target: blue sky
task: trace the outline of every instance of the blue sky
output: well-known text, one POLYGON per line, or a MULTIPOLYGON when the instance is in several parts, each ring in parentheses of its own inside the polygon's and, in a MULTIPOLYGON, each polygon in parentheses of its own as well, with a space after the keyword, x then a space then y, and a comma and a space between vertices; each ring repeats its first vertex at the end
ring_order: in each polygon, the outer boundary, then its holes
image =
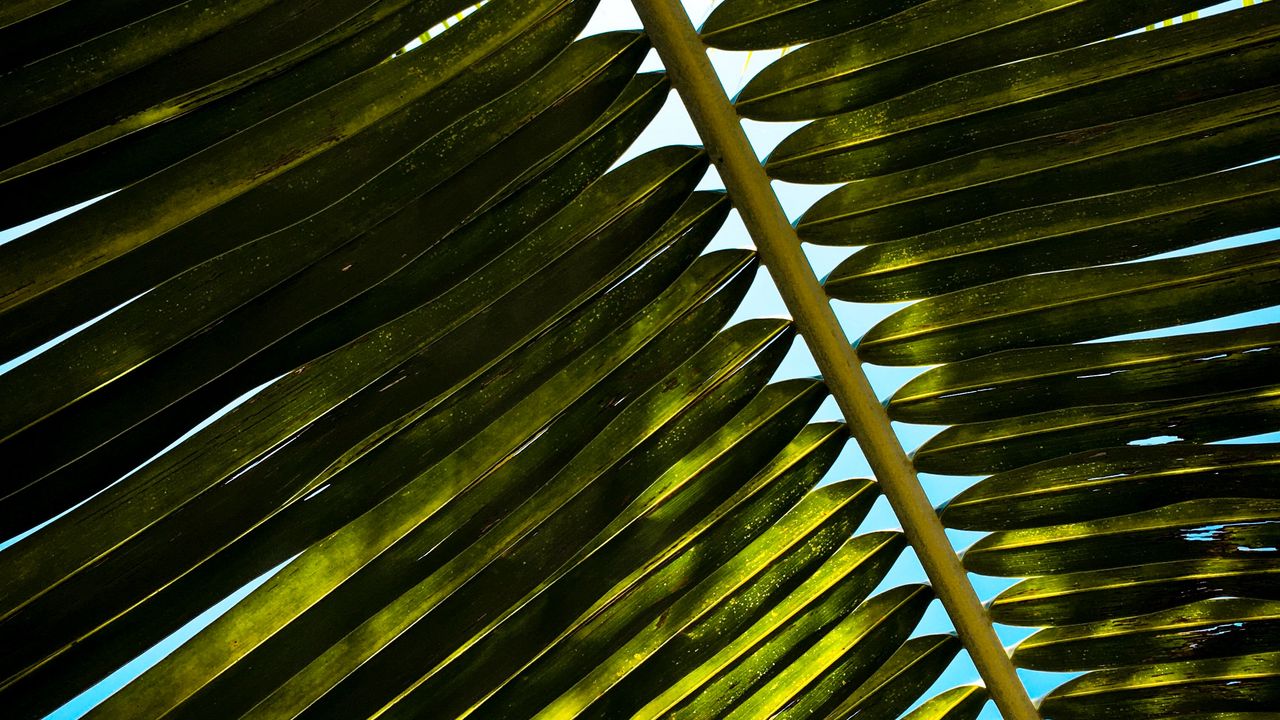
MULTIPOLYGON (((266 574, 49 717, 73 718, 82 716, 91 707, 144 670, 227 609, 272 574, 266 574)), ((655 147, 672 144, 699 144, 697 134, 675 95, 626 157, 632 157, 655 147)), ((779 55, 779 51, 752 53, 711 51, 713 63, 731 97, 754 74, 779 55)), ((788 315, 766 273, 761 273, 736 318, 788 315)), ((898 307, 897 305, 855 305, 836 302, 836 310, 849 336, 853 339, 898 307)), ((600 8, 585 34, 640 26, 628 0, 601 0, 600 8)), ((831 188, 774 183, 778 196, 792 219, 831 188)), ((1272 309, 1154 333, 1148 335, 1226 328, 1280 321, 1280 312, 1272 309)), ((762 157, 800 124, 769 124, 745 121, 746 128, 757 153, 762 157)), ((883 398, 922 369, 868 368, 871 381, 883 398)), ((798 343, 779 371, 779 378, 816 376, 817 370, 803 343, 798 343)), ((830 480, 870 475, 868 466, 852 443, 830 476, 830 480)), ((977 673, 963 654, 938 682, 935 692, 958 684, 977 681, 977 673)), ((885 582, 885 588, 925 579, 916 558, 907 553, 885 582)), ((850 252, 847 248, 805 248, 819 278, 850 252)), ((931 498, 939 504, 964 486, 963 479, 922 477, 931 498)), ((737 218, 732 216, 713 247, 751 247, 750 239, 737 218)), ((882 499, 859 532, 898 527, 898 522, 882 499)), ((951 625, 936 602, 916 634, 950 631, 951 625)), ((1280 233, 1269 231, 1199 247, 1183 252, 1199 252, 1220 247, 1275 239, 1280 233)), ((1034 695, 1041 695, 1063 679, 1043 673, 1027 673, 1024 678, 1034 695)), ((934 432, 937 428, 897 426, 906 448, 912 449, 934 432)), ((992 597, 1010 582, 974 577, 975 585, 983 599, 992 597)), ((698 25, 718 0, 689 0, 684 4, 698 25)), ((52 217, 0 232, 0 244, 56 218, 52 217)), ((1028 634, 1025 630, 999 627, 1002 639, 1010 645, 1028 634)), ((819 419, 838 419, 840 415, 831 401, 820 412, 819 419)), ((957 549, 974 541, 976 533, 954 533, 957 549)), ((1201 16, 1241 6, 1241 2, 1235 0, 1201 12, 1201 16)), ((713 170, 702 184, 705 189, 721 187, 713 170)), ((652 53, 644 69, 658 69, 661 65, 652 53)), ((989 705, 982 718, 999 717, 989 705)), ((12 366, 13 362, 0 366, 0 373, 12 366)))

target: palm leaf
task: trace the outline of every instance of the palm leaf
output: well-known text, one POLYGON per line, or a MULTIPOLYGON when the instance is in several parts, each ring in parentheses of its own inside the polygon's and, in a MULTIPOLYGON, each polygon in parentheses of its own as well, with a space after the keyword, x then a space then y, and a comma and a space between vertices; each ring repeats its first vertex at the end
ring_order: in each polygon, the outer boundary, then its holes
POLYGON ((1087 2, 994 4, 989 10, 936 0, 813 42, 760 73, 736 99, 741 114, 762 119, 818 119, 782 142, 766 164, 774 178, 806 182, 849 182, 812 206, 796 224, 801 239, 837 245, 868 245, 840 265, 825 282, 831 297, 852 301, 919 300, 873 327, 856 343, 859 358, 876 364, 941 364, 900 389, 887 405, 893 419, 949 426, 915 452, 919 471, 958 475, 1000 472, 948 503, 941 519, 956 528, 996 530, 963 554, 967 570, 1028 579, 999 595, 989 608, 995 621, 1048 626, 1014 654, 1015 662, 1060 670, 1104 669, 1054 690, 1040 708, 1046 717, 1141 717, 1274 709, 1274 632, 1245 608, 1273 597, 1275 528, 1269 491, 1249 479, 1273 453, 1268 446, 1107 448, 1159 438, 1199 444, 1275 431, 1269 325, 1187 335, 1080 345, 1071 344, 1213 319, 1275 305, 1273 241, 1151 261, 1145 258, 1271 227, 1275 146, 1270 107, 1276 7, 1266 5, 1102 42, 1097 41, 1205 3, 1148 4, 1139 8, 1087 2), (1231 612, 1239 602, 1241 643, 1201 646, 1190 639, 1202 612, 1231 612))
POLYGON ((666 75, 637 73, 649 42, 626 31, 575 40, 596 7, 590 0, 492 0, 471 13, 451 0, 132 0, 115 4, 26 0, 0 8, 0 188, 4 226, 93 202, 0 247, 0 357, 21 359, 0 376, 0 530, 17 541, 0 555, 0 697, 16 718, 47 715, 251 581, 257 589, 91 712, 92 717, 734 717, 975 719, 990 696, 1007 718, 1265 717, 1278 703, 1275 446, 1214 444, 1278 429, 1274 323, 1170 334, 1169 328, 1276 306, 1277 241, 1204 245, 1274 226, 1277 6, 1268 3, 1187 23, 1208 2, 725 0, 697 36, 675 0, 635 0, 647 30, 708 148, 664 147, 613 167, 665 102, 666 75), (708 63, 701 44, 748 51, 809 43, 760 72, 735 100, 741 117, 808 121, 760 164, 708 63), (796 320, 729 322, 763 259, 796 320), (826 301, 912 301, 850 343, 826 301), (841 184, 789 226, 765 174, 784 181, 841 184), (860 364, 935 365, 880 405, 860 364), (878 477, 819 484, 852 433, 878 477), (825 379, 771 382, 799 330, 825 379), (915 472, 987 477, 932 511, 915 472), (799 241, 862 247, 819 285, 799 241), (1032 706, 1013 667, 1081 673, 1032 706), (760 251, 705 251, 734 205, 760 251), (990 687, 931 689, 963 648, 990 687), (909 543, 932 583, 880 587, 909 543), (948 426, 907 458, 890 420, 948 426), (855 533, 882 492, 905 532, 855 533), (981 608, 965 572, 1022 579, 981 608), (957 634, 919 634, 933 598, 949 613, 957 634), (942 527, 991 532, 957 558, 942 527), (1008 655, 994 623, 1041 628, 1008 655), (850 424, 810 422, 829 391, 850 424), (714 160, 729 193, 694 191, 714 160), (1185 12, 1185 22, 1129 32, 1185 12), (457 14, 444 34, 421 31, 457 14))
MULTIPOLYGON (((698 256, 729 211, 723 194, 692 192, 707 164, 697 149, 662 148, 603 174, 659 109, 666 87, 663 77, 634 74, 647 47, 637 35, 619 32, 572 43, 592 4, 507 1, 483 9, 416 51, 375 66, 360 53, 442 9, 422 3, 341 7, 273 36, 292 5, 231 4, 238 15, 151 47, 144 41, 203 5, 180 2, 153 15, 107 14, 118 24, 87 44, 51 10, 14 21, 35 36, 68 38, 7 76, 12 138, 44 133, 10 160, 9 192, 48 186, 35 214, 113 189, 116 194, 3 248, 14 281, 3 320, 6 353, 20 353, 106 310, 108 315, 6 373, 4 529, 11 535, 53 519, 0 556, 6 579, 0 628, 6 647, 0 693, 20 717, 48 713, 250 580, 283 565, 262 587, 92 714, 210 717, 421 713, 424 703, 466 715, 586 702, 596 713, 650 705, 667 686, 737 670, 747 659, 759 683, 784 670, 831 622, 794 628, 784 618, 864 600, 903 547, 896 533, 848 539, 877 494, 871 481, 852 481, 808 494, 843 446, 843 426, 805 425, 826 393, 814 380, 766 385, 794 334, 785 321, 750 321, 717 334, 743 297, 756 260, 745 251, 698 256), (252 398, 180 441, 191 424, 265 383, 252 398), (109 62, 71 84, 50 85, 89 55, 109 62), (202 59, 198 73, 154 83, 164 67, 202 59), (125 170, 104 170, 105 159, 150 148, 125 170), (592 676, 578 656, 589 649, 612 671, 592 676), (785 642, 783 656, 762 664, 753 648, 785 642), (182 143, 168 147, 160 122, 184 124, 182 143), (225 52, 260 35, 262 58, 225 52), (613 653, 628 642, 647 645, 649 654, 613 653), (680 606, 691 613, 681 626, 664 622, 680 606), (51 439, 54 453, 30 452, 51 439)), ((919 617, 879 645, 891 654, 919 617)))

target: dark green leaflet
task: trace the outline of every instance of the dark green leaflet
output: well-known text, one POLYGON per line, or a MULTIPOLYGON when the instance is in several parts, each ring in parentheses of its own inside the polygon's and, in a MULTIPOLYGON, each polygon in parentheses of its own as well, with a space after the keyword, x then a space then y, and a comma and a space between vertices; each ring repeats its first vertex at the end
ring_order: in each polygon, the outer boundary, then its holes
POLYGON ((1206 389, 1220 392, 1266 385, 1280 370, 1280 325, 1265 325, 1251 328, 1128 341, 1055 346, 1002 352, 929 370, 898 390, 889 403, 890 414, 897 420, 930 424, 975 422, 1034 414, 1068 407, 1173 399, 1205 394, 1206 389))
POLYGON ((1217 498, 1182 502, 1154 510, 1073 524, 997 532, 982 538, 962 554, 966 569, 988 575, 1020 577, 1105 569, 1141 564, 1216 557, 1274 559, 1280 556, 1280 501, 1257 500, 1243 505, 1238 498, 1217 498))
POLYGON ((1251 597, 1280 600, 1280 562, 1274 559, 1233 559, 1214 558, 1160 563, 1106 570, 1037 577, 1022 581, 999 595, 990 604, 993 621, 1015 625, 1059 626, 1140 615, 1214 597, 1251 597))
POLYGON ((1024 208, 1170 182, 1269 158, 1274 152, 1272 139, 1280 125, 1280 88, 1272 87, 1183 107, 1150 116, 1069 132, 1045 135, 845 185, 815 203, 799 220, 796 227, 805 241, 836 245, 867 244, 901 239, 1024 208))
POLYGON ((1280 446, 1265 444, 1241 445, 1208 445, 1172 444, 1113 448, 1085 452, 994 475, 957 495, 942 508, 942 520, 950 527, 975 530, 1004 530, 1083 521, 1136 512, 1196 498, 1233 497, 1244 503, 1247 498, 1280 499, 1280 487, 1271 481, 1280 466, 1280 446))
POLYGON ((1245 390, 1159 402, 1088 406, 1009 419, 949 427, 925 443, 915 454, 916 465, 923 471, 951 474, 970 474, 1001 471, 1088 449, 1127 443, 1172 441, 1201 443, 1255 435, 1280 429, 1280 386, 1269 385, 1245 390))
POLYGON ((1099 713, 1140 720, 1174 717, 1213 717, 1229 720, 1252 717, 1247 713, 1257 713, 1258 720, 1272 716, 1280 705, 1280 653, 1270 652, 1238 657, 1157 664, 1091 673, 1066 683, 1049 694, 1040 705, 1045 717, 1050 720, 1099 717, 1099 713))
POLYGON ((1118 4, 1095 0, 1025 0, 1018 2, 994 0, 937 0, 921 3, 885 3, 887 9, 911 5, 905 12, 837 36, 834 28, 825 28, 820 40, 784 57, 756 75, 736 98, 736 107, 746 118, 782 121, 818 118, 848 111, 909 93, 931 84, 967 73, 1113 36, 1203 5, 1202 0, 1164 0, 1139 4, 1118 4))
POLYGON ((0 77, 0 95, 7 99, 0 113, 0 123, 7 124, 67 100, 79 94, 144 67, 183 47, 198 43, 237 25, 244 26, 247 20, 271 6, 270 0, 187 0, 168 9, 137 21, 116 31, 93 38, 84 43, 18 68, 0 77))
POLYGON ((81 43, 93 37, 116 29, 161 10, 179 4, 183 0, 138 0, 134 2, 112 3, 76 2, 72 0, 14 0, 0 9, 0 64, 0 71, 6 72, 14 67, 81 43))
POLYGON ((6 4, 0 12, 0 26, 6 26, 19 22, 28 18, 53 9, 70 1, 68 0, 15 0, 15 2, 6 4))
POLYGON ((833 298, 855 302, 881 302, 923 298, 1031 273, 1075 268, 1137 259, 1226 237, 1269 229, 1280 201, 1280 162, 1272 161, 1175 182, 1029 208, 862 249, 841 263, 823 283, 833 298))
POLYGON ((924 0, 879 0, 875 2, 847 0, 727 0, 716 5, 699 31, 700 36, 711 47, 736 50, 756 50, 781 47, 812 41, 871 23, 910 7, 921 4, 924 0))
POLYGON ((1168 662, 1199 658, 1246 655, 1258 652, 1273 652, 1280 648, 1280 602, 1245 598, 1217 598, 1193 603, 1166 611, 1122 619, 1042 630, 1018 644, 1013 654, 1015 662, 1023 667, 1053 671, 1073 671, 1112 667, 1139 666, 1155 662, 1168 662))
POLYGON ((1022 277, 918 302, 875 325, 859 342, 859 353, 866 361, 886 365, 924 364, 962 360, 1001 350, 1080 341, 1198 321, 1274 305, 1277 300, 1276 283, 1280 281, 1280 242, 1269 242, 1182 257, 1022 277))
POLYGON ((929 92, 909 93, 860 110, 811 123, 782 142, 769 156, 769 174, 779 179, 802 182, 831 182, 877 176, 1041 136, 1077 132, 1074 142, 1093 134, 1084 130, 1273 86, 1277 34, 1275 19, 1280 11, 1265 4, 1207 19, 1197 25, 1180 25, 1113 41, 1092 44, 964 75, 931 87, 929 92))

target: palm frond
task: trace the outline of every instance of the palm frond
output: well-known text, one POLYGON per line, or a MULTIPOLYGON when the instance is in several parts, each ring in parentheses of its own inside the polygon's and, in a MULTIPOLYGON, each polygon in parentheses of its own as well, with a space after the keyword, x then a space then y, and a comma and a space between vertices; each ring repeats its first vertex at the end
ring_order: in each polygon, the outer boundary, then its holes
MULTIPOLYGON (((1165 329, 1273 307, 1280 302, 1275 279, 1276 241, 1238 242, 1188 254, 1211 242, 1274 228, 1276 136, 1273 114, 1278 7, 1266 4, 1196 19, 1205 2, 1125 4, 1090 2, 966 3, 932 0, 881 19, 863 17, 861 3, 818 4, 851 20, 763 70, 736 99, 742 116, 768 120, 814 119, 777 146, 766 165, 773 178, 795 182, 847 183, 813 205, 796 223, 802 241, 864 247, 840 264, 824 283, 833 299, 857 302, 915 301, 870 329, 856 344, 860 360, 883 365, 939 365, 910 382, 887 402, 895 420, 949 426, 915 451, 914 464, 922 472, 964 476, 995 472, 940 510, 949 527, 995 531, 962 554, 966 570, 1025 579, 990 602, 993 621, 1045 627, 1012 654, 1016 663, 1043 670, 1094 671, 1055 690, 1040 705, 1044 717, 1161 717, 1275 710, 1275 637, 1268 615, 1275 592, 1277 518, 1266 478, 1275 454, 1272 445, 1213 445, 1279 429, 1271 323, 1169 336, 1165 329), (1129 31, 1184 12, 1184 21, 1147 32, 1129 31), (1233 642, 1200 642, 1197 638, 1228 626, 1233 642), (1138 332, 1161 336, 1091 343, 1138 332)), ((771 13, 730 0, 705 35, 711 45, 769 47, 771 13)))
POLYGON ((577 38, 596 8, 592 0, 489 0, 336 0, 20 0, 0 9, 0 226, 83 206, 0 247, 0 425, 0 573, 0 701, 14 718, 44 717, 252 582, 254 590, 90 713, 93 718, 775 718, 974 720, 991 698, 1011 720, 1037 714, 1013 668, 1079 673, 1038 702, 1043 718, 1266 718, 1280 705, 1277 446, 1221 443, 1280 430, 1276 323, 1247 320, 1181 333, 1169 329, 1280 305, 1280 240, 1237 240, 1275 227, 1280 11, 1272 2, 1201 17, 1209 1, 995 0, 725 0, 701 28, 707 46, 746 51, 795 47, 753 78, 730 106, 686 17, 671 0, 635 2, 708 148, 667 146, 616 164, 667 101, 667 75, 637 72, 651 45, 636 31, 577 38), (730 322, 763 261, 797 319, 730 322), (826 300, 909 302, 849 345, 826 300), (842 183, 789 227, 764 174, 786 182, 842 183), (808 122, 759 163, 733 109, 745 119, 808 122), (860 365, 934 365, 880 405, 860 365), (915 472, 985 477, 932 512, 915 472), (860 247, 819 286, 798 243, 860 247), (827 379, 774 378, 799 331, 827 379), (761 249, 705 252, 734 206, 761 249), (826 479, 851 434, 880 479, 826 479), (989 686, 933 687, 966 648, 989 686), (947 426, 907 459, 889 421, 947 426), (912 544, 933 583, 894 586, 890 570, 912 544), (896 508, 904 531, 857 532, 881 494, 896 508), (982 609, 965 572, 1017 580, 982 609), (957 634, 932 634, 922 619, 936 598, 950 614, 957 634), (957 558, 943 527, 989 533, 957 558), (1008 654, 995 624, 1037 628, 1008 654), (812 422, 830 392, 850 424, 812 422), (696 191, 714 160, 729 191, 696 191))

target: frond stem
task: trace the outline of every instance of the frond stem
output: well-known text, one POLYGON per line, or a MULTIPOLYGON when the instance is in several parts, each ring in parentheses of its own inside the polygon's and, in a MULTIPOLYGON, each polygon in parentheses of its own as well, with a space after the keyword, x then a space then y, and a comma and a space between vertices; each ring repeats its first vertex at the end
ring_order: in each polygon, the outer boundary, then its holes
POLYGON ((784 301, 900 522, 992 697, 1006 720, 1037 720, 1039 716, 962 567, 925 492, 825 294, 803 252, 798 237, 785 214, 692 25, 679 0, 632 0, 645 28, 689 114, 784 301))

